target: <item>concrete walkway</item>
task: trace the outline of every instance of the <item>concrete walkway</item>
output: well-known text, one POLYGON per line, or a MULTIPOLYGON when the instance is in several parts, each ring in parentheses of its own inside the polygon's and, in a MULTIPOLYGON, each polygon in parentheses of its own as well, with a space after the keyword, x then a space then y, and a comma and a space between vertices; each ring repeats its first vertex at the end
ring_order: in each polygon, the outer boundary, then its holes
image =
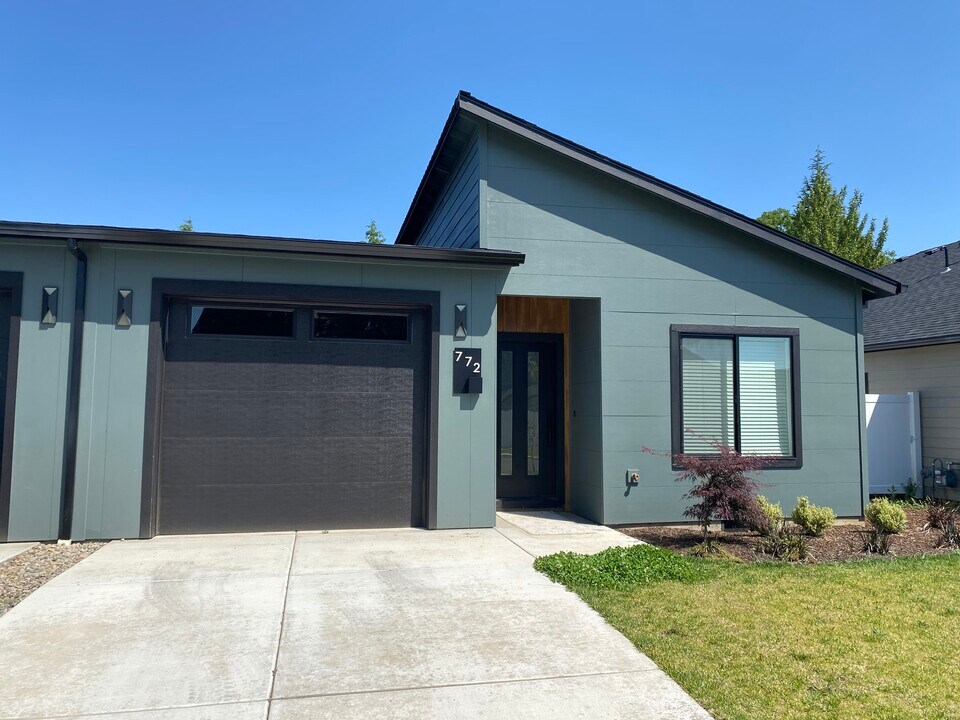
POLYGON ((13 558, 36 545, 36 543, 30 542, 25 543, 0 543, 0 563, 4 562, 13 558))
POLYGON ((495 529, 451 531, 394 530, 175 537, 111 543, 31 595, 0 620, 0 718, 111 718, 115 720, 286 720, 359 717, 396 718, 706 718, 710 717, 649 660, 575 596, 531 569, 534 555, 561 549, 589 552, 631 540, 614 531, 548 513, 504 513, 495 529))

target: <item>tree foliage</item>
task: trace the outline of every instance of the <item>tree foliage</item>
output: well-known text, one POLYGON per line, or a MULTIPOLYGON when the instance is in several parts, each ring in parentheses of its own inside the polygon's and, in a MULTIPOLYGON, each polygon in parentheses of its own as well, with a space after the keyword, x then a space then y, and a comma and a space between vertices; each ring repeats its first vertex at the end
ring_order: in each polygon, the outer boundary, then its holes
MULTIPOLYGON (((763 485, 749 477, 748 473, 759 471, 775 459, 770 457, 755 455, 744 455, 718 441, 709 440, 715 451, 709 455, 693 455, 680 453, 672 456, 674 464, 681 469, 676 478, 678 482, 693 481, 693 486, 683 497, 692 502, 682 515, 698 521, 703 531, 704 543, 708 539, 710 523, 728 521, 751 528, 756 528, 765 522, 764 514, 756 498, 756 492, 763 485)), ((659 454, 648 448, 643 448, 645 453, 659 454)))
POLYGON ((178 226, 178 230, 184 232, 193 232, 194 230, 192 218, 188 217, 178 226))
POLYGON ((804 179, 797 202, 792 212, 782 207, 765 212, 757 219, 762 223, 868 268, 875 269, 887 264, 896 258, 894 253, 884 249, 890 226, 886 217, 877 231, 877 221, 862 210, 863 194, 856 188, 848 198, 848 187, 835 188, 822 150, 818 148, 809 166, 810 174, 804 179))
POLYGON ((377 227, 375 220, 371 220, 365 232, 365 236, 366 242, 374 244, 382 244, 386 241, 382 233, 377 227))

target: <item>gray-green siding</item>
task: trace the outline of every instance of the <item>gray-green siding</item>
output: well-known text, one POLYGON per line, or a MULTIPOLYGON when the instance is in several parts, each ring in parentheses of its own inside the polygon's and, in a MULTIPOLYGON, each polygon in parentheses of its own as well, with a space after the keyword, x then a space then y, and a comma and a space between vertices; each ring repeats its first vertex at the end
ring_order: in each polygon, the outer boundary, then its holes
POLYGON ((610 524, 681 521, 686 487, 675 483, 668 458, 642 452, 644 446, 666 453, 671 448, 669 325, 692 324, 792 327, 800 330, 803 468, 767 471, 763 481, 773 484, 765 494, 790 506, 799 494, 833 507, 840 516, 861 515, 864 487, 861 371, 858 365, 859 290, 853 280, 823 269, 721 224, 661 200, 490 125, 481 134, 481 245, 526 252, 526 263, 510 272, 503 293, 599 299, 599 381, 571 376, 574 409, 585 403, 602 417, 592 427, 593 439, 575 444, 571 482, 583 486, 571 491, 579 507, 603 507, 593 518, 610 524), (625 469, 640 468, 640 484, 626 492, 625 469))
MULTIPOLYGON (((441 295, 440 319, 437 518, 439 527, 480 527, 494 525, 495 396, 492 392, 470 397, 452 396, 451 355, 454 344, 481 348, 486 358, 496 357, 495 302, 506 271, 389 263, 357 263, 253 253, 133 249, 88 243, 83 247, 89 258, 87 309, 83 354, 78 453, 73 530, 73 539, 136 537, 139 531, 151 286, 155 277, 438 291, 441 295), (127 329, 115 327, 116 295, 119 288, 134 290, 133 325, 127 329), (470 336, 465 340, 453 341, 453 312, 457 302, 470 306, 470 336)), ((62 456, 72 286, 75 264, 61 243, 3 242, 1 270, 24 271, 24 294, 9 540, 56 539, 62 456), (38 326, 42 285, 61 287, 61 320, 50 330, 38 326)))
POLYGON ((474 133, 449 177, 416 242, 417 245, 472 248, 479 245, 479 202, 480 186, 479 169, 480 165, 478 133, 474 133))
POLYGON ((8 534, 8 540, 57 538, 59 524, 59 502, 62 480, 69 349, 75 279, 74 264, 63 243, 47 242, 31 242, 28 246, 0 241, 0 271, 23 272, 23 290, 13 450, 13 467, 8 534), (58 322, 52 326, 40 326, 41 295, 44 285, 60 288, 58 322))

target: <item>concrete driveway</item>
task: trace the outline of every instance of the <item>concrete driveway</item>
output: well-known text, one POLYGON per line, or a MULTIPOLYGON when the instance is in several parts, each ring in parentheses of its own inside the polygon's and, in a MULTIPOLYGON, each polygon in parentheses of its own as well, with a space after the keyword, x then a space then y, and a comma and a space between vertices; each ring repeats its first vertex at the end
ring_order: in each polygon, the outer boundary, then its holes
POLYGON ((398 718, 705 718, 710 717, 648 659, 576 597, 531 569, 533 556, 560 549, 590 552, 630 540, 617 532, 544 513, 501 516, 497 529, 453 531, 392 530, 173 537, 111 543, 33 594, 0 620, 0 718, 114 718, 118 720, 286 720, 357 717, 398 718))

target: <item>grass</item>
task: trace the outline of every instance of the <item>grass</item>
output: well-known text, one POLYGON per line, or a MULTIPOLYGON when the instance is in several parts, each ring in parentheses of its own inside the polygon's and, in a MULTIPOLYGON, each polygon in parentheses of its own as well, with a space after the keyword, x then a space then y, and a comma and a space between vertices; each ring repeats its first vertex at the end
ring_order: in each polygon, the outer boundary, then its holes
POLYGON ((662 549, 631 550, 588 556, 564 555, 538 559, 536 567, 574 590, 720 720, 779 718, 927 720, 960 718, 960 554, 813 565, 760 564, 744 565, 686 558, 662 549), (653 569, 640 569, 652 559, 653 569))

